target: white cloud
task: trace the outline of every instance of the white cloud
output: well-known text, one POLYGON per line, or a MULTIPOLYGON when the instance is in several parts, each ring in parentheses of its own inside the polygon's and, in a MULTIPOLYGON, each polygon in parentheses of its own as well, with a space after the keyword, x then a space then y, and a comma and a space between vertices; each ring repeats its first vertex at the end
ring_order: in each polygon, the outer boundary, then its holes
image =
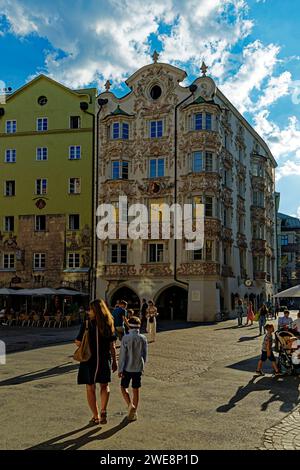
POLYGON ((292 155, 300 160, 300 123, 296 116, 291 116, 288 121, 287 125, 283 128, 280 128, 279 125, 268 119, 270 114, 268 110, 265 110, 258 113, 254 118, 255 128, 260 135, 267 141, 273 154, 276 159, 281 159, 292 155))
POLYGON ((248 35, 252 27, 252 22, 245 17, 246 4, 244 0, 180 0, 152 0, 145 2, 138 0, 91 0, 87 3, 80 0, 72 0, 72 6, 67 8, 64 0, 55 0, 40 3, 36 0, 0 0, 0 8, 8 20, 12 32, 21 37, 31 34, 36 34, 49 40, 55 50, 64 52, 64 56, 56 52, 48 53, 45 58, 45 64, 49 74, 54 78, 72 87, 81 87, 95 81, 101 81, 108 78, 117 83, 140 67, 149 62, 149 36, 153 34, 158 35, 158 29, 163 22, 171 31, 170 35, 162 34, 158 38, 162 43, 161 60, 176 63, 189 62, 190 67, 198 73, 203 58, 211 67, 211 72, 221 77, 225 70, 230 49, 242 38, 248 35))
MULTIPOLYGON (((254 109, 255 105, 251 99, 251 93, 255 90, 260 91, 265 79, 272 76, 276 64, 278 60, 277 57, 281 48, 273 44, 266 45, 265 47, 258 39, 244 48, 242 55, 241 62, 242 64, 236 74, 231 75, 224 84, 220 86, 221 91, 234 103, 241 113, 254 109)), ((270 92, 267 97, 267 98, 270 103, 271 94, 270 92)))
POLYGON ((300 162, 296 162, 291 160, 288 160, 276 170, 276 181, 278 182, 281 178, 291 176, 300 176, 300 162))
POLYGON ((259 98, 257 102, 254 107, 256 109, 263 109, 273 104, 280 98, 289 94, 292 84, 292 77, 290 72, 286 71, 279 76, 271 77, 265 88, 264 92, 259 98))

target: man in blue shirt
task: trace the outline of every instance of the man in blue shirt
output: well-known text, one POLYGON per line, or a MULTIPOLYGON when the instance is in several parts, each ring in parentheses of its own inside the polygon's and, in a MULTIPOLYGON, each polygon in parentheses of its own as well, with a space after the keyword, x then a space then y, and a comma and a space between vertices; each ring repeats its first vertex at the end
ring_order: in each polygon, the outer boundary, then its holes
POLYGON ((289 311, 287 310, 284 311, 284 316, 278 318, 278 329, 288 329, 292 328, 293 322, 292 318, 289 317, 289 311))
POLYGON ((124 327, 125 323, 127 326, 126 310, 127 306, 127 302, 123 300, 119 301, 121 302, 117 302, 115 307, 112 313, 114 321, 115 330, 118 337, 120 341, 121 341, 124 335, 124 327))

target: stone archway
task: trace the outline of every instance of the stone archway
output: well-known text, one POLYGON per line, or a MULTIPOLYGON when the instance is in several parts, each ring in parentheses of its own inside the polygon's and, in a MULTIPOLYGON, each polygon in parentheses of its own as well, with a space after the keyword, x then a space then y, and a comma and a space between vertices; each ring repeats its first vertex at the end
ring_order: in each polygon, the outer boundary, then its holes
POLYGON ((164 320, 178 320, 187 321, 188 292, 184 288, 177 286, 170 286, 161 291, 156 300, 156 306, 158 310, 159 314, 159 319, 164 320))
POLYGON ((114 291, 110 298, 110 304, 113 309, 117 300, 124 300, 128 302, 128 308, 134 310, 135 314, 139 314, 140 310, 140 300, 136 293, 130 288, 126 286, 123 286, 114 291))

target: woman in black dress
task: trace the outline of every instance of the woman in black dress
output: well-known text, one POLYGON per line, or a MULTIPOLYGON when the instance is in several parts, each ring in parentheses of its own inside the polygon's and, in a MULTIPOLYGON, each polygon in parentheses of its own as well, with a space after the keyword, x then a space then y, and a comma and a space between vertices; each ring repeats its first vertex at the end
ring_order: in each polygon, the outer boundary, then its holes
MULTIPOLYGON (((91 357, 88 361, 80 363, 78 374, 78 384, 86 384, 88 403, 93 414, 93 416, 90 422, 94 424, 107 424, 107 406, 109 398, 110 390, 108 385, 111 380, 111 369, 114 373, 117 369, 115 342, 116 341, 113 318, 104 301, 102 300, 95 300, 90 303, 88 328, 89 326, 89 343, 91 351, 91 357), (99 417, 99 411, 96 398, 96 383, 100 383, 101 412, 99 417)), ((80 331, 75 341, 76 345, 80 346, 86 326, 84 322, 81 326, 80 331)))

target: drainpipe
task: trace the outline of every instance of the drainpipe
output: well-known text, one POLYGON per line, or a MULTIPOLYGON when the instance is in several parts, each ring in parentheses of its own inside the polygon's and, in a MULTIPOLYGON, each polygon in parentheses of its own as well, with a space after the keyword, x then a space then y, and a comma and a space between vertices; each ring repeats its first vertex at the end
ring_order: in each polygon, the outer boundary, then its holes
POLYGON ((96 273, 98 246, 95 234, 95 219, 96 207, 98 200, 98 167, 99 169, 98 157, 99 143, 98 145, 99 127, 99 115, 103 106, 109 101, 106 99, 98 99, 99 109, 95 117, 95 114, 88 111, 88 103, 84 102, 80 102, 80 109, 93 118, 93 135, 92 144, 93 148, 92 159, 92 182, 93 186, 92 191, 92 235, 91 258, 91 266, 89 270, 89 290, 90 298, 96 298, 96 273))
MULTIPOLYGON (((175 123, 174 146, 175 146, 174 153, 174 166, 175 164, 174 173, 174 202, 176 205, 177 201, 178 190, 177 185, 177 164, 178 158, 177 145, 178 137, 177 126, 178 122, 177 115, 177 111, 178 107, 182 105, 186 101, 193 96, 197 88, 197 84, 191 84, 189 87, 191 94, 184 99, 175 106, 175 123)), ((174 238, 174 281, 187 287, 190 285, 187 282, 177 279, 177 240, 178 239, 174 238)), ((175 218, 176 220, 176 215, 175 218)))

